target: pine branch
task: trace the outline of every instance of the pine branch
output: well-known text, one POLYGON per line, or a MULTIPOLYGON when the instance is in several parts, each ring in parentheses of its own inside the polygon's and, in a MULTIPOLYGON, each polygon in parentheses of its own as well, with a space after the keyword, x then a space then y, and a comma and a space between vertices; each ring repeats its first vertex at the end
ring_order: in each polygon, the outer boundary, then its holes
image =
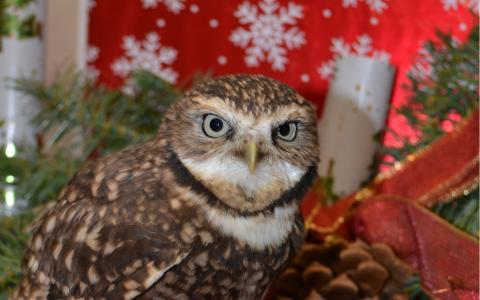
MULTIPOLYGON (((8 176, 13 176, 15 189, 16 197, 27 201, 30 208, 49 201, 54 200, 59 191, 69 180, 84 161, 83 159, 75 158, 71 156, 72 149, 59 148, 47 154, 33 150, 20 147, 18 151, 19 155, 13 158, 6 158, 4 149, 0 147, 0 178, 4 179, 8 176)), ((3 196, 2 186, 0 186, 0 190, 3 196)))
POLYGON ((32 207, 55 198, 59 191, 82 165, 88 160, 117 150, 131 144, 142 142, 155 136, 164 113, 168 106, 180 95, 180 91, 153 74, 145 71, 140 71, 133 74, 129 81, 135 93, 127 95, 118 90, 111 90, 101 86, 97 86, 80 74, 65 73, 59 79, 49 86, 44 86, 41 82, 29 79, 19 79, 14 82, 15 88, 37 100, 40 105, 40 110, 33 120, 34 127, 39 128, 41 144, 37 147, 18 146, 17 156, 13 158, 6 157, 3 150, 0 155, 0 179, 12 174, 15 178, 17 197, 27 200, 28 204, 32 207))
POLYGON ((480 207, 479 196, 480 198, 479 189, 477 188, 469 194, 449 203, 439 204, 435 205, 431 210, 460 229, 478 239, 478 235, 480 231, 478 215, 480 207))
POLYGON ((0 218, 0 295, 0 299, 7 299, 7 292, 11 291, 16 285, 20 277, 20 259, 30 234, 25 230, 35 217, 35 213, 31 210, 27 210, 21 214, 14 217, 6 217, 0 218))
POLYGON ((418 134, 419 143, 413 144, 399 132, 393 135, 402 142, 403 146, 399 148, 385 147, 381 148, 381 154, 393 156, 396 161, 401 161, 411 154, 428 145, 444 134, 445 125, 455 125, 458 119, 462 119, 474 111, 478 104, 479 68, 479 29, 478 24, 471 32, 466 42, 460 45, 449 35, 437 31, 439 42, 428 42, 425 46, 426 54, 421 56, 418 63, 423 66, 430 66, 431 74, 422 73, 415 69, 407 75, 411 84, 405 88, 409 90, 411 97, 407 104, 397 109, 398 113, 406 118, 409 124, 418 134), (459 116, 453 120, 452 116, 459 116))
POLYGON ((421 286, 421 281, 418 275, 415 275, 408 281, 404 289, 408 296, 408 299, 415 300, 429 300, 431 299, 423 290, 421 286))

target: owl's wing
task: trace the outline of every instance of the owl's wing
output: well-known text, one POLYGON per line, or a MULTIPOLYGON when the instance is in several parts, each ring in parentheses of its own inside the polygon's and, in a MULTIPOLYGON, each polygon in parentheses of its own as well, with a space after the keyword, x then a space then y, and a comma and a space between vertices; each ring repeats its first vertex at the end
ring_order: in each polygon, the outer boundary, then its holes
POLYGON ((153 168, 154 162, 147 162, 145 157, 149 152, 149 145, 140 145, 101 159, 77 173, 60 197, 58 204, 45 214, 40 222, 24 257, 25 283, 32 282, 49 290, 49 295, 55 299, 70 295, 76 298, 130 299, 144 292, 163 276, 165 272, 183 260, 190 250, 184 240, 192 231, 188 229, 181 239, 182 218, 174 216, 167 211, 168 200, 172 200, 165 191, 167 183, 144 166, 153 168))
POLYGON ((115 224, 104 225, 93 235, 86 234, 83 241, 78 241, 78 235, 73 237, 69 244, 65 245, 66 249, 57 254, 57 260, 52 274, 54 285, 50 285, 50 295, 54 297, 67 294, 77 297, 89 297, 111 299, 131 299, 144 292, 159 280, 168 270, 182 261, 189 252, 187 248, 177 241, 174 234, 170 235, 157 227, 130 223, 130 224, 115 224))
POLYGON ((111 228, 105 227, 104 232, 108 237, 110 245, 119 240, 116 236, 120 237, 121 243, 114 249, 108 251, 114 251, 109 254, 101 256, 98 263, 99 274, 104 273, 104 279, 110 283, 106 293, 104 294, 107 299, 131 299, 147 290, 164 275, 165 272, 182 261, 188 253, 189 249, 185 249, 182 244, 178 243, 174 234, 170 235, 156 228, 134 225, 120 226, 116 225, 111 228))

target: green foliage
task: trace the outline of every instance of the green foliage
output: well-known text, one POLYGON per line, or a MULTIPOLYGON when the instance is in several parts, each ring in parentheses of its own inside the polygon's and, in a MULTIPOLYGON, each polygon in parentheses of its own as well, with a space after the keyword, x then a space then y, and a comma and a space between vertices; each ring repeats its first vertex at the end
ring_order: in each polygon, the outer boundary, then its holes
POLYGON ((118 90, 111 90, 102 86, 97 86, 80 75, 70 75, 64 76, 47 88, 40 82, 28 79, 17 80, 15 85, 16 89, 37 99, 41 106, 41 112, 34 118, 34 123, 39 125, 40 132, 48 134, 43 142, 47 148, 56 145, 64 145, 67 140, 66 146, 72 149, 83 149, 79 155, 85 159, 95 150, 102 154, 117 150, 129 144, 145 141, 155 135, 162 118, 163 113, 179 94, 171 85, 151 73, 144 71, 139 71, 129 80, 134 95, 128 95, 118 90), (71 138, 71 134, 76 131, 82 138, 76 140, 71 138))
POLYGON ((444 133, 442 129, 446 123, 456 124, 455 114, 463 118, 472 112, 478 105, 479 67, 479 29, 477 25, 471 32, 466 42, 462 44, 457 43, 450 35, 438 32, 439 42, 428 42, 425 46, 426 54, 420 58, 419 66, 430 66, 432 74, 425 74, 416 69, 408 74, 410 82, 408 89, 411 95, 408 103, 398 109, 398 113, 406 117, 409 124, 418 134, 419 143, 413 144, 399 133, 390 131, 395 137, 403 142, 403 146, 399 148, 386 147, 382 149, 382 154, 394 156, 395 161, 401 161, 408 155, 430 144, 444 133))
MULTIPOLYGON (((9 158, 5 156, 4 148, 0 148, 0 178, 4 181, 8 175, 12 175, 15 179, 14 183, 16 197, 26 200, 29 206, 34 207, 45 202, 55 199, 59 191, 82 164, 84 159, 73 157, 71 151, 67 151, 62 148, 50 153, 43 153, 37 149, 23 148, 18 149, 18 155, 13 158, 9 158)), ((3 188, 0 184, 0 192, 3 188)), ((2 201, 3 193, 0 197, 2 201)))
POLYGON ((11 36, 13 35, 19 38, 24 38, 33 37, 38 35, 39 29, 39 24, 35 15, 33 14, 29 14, 25 15, 24 13, 18 11, 25 8, 30 4, 36 2, 36 0, 0 0, 0 36, 11 36))
POLYGON ((17 9, 25 8, 27 6, 32 3, 36 2, 38 0, 3 0, 3 1, 7 7, 13 7, 17 9))
POLYGON ((334 186, 334 182, 333 171, 334 161, 330 160, 328 165, 327 174, 324 176, 320 176, 314 186, 314 190, 316 193, 318 198, 322 200, 322 204, 331 205, 335 203, 340 197, 333 190, 334 186))
POLYGON ((463 231, 478 239, 479 229, 479 219, 478 217, 480 201, 479 189, 477 187, 474 191, 454 201, 447 203, 435 205, 431 210, 463 231))
POLYGON ((55 198, 61 188, 86 160, 106 154, 132 144, 142 142, 155 136, 164 112, 181 92, 148 71, 139 71, 130 78, 131 88, 134 91, 132 95, 127 95, 118 90, 111 90, 101 86, 96 86, 79 74, 66 74, 49 86, 45 86, 40 82, 28 79, 14 81, 15 88, 36 99, 40 105, 40 111, 32 121, 41 133, 41 147, 18 147, 18 154, 13 158, 6 157, 3 150, 0 155, 0 179, 10 175, 15 176, 17 197, 27 200, 30 206, 35 206, 55 198))
POLYGON ((0 299, 7 299, 7 292, 15 287, 20 277, 20 258, 24 250, 29 235, 26 229, 35 217, 35 213, 31 210, 28 210, 14 217, 6 217, 0 218, 0 299))
POLYGON ((431 298, 429 295, 424 292, 421 286, 421 281, 418 275, 416 275, 411 278, 410 279, 407 283, 404 290, 407 295, 408 295, 408 299, 415 300, 430 300, 431 298))

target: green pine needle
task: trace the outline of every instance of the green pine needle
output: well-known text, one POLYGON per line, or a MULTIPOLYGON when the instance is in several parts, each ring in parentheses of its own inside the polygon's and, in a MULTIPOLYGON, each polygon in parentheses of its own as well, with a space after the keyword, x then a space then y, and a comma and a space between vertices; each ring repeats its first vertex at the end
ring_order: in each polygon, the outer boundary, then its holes
POLYGON ((152 138, 156 135, 164 113, 170 104, 180 95, 180 91, 174 88, 168 83, 151 73, 144 71, 138 71, 128 81, 133 93, 128 95, 118 90, 112 90, 102 86, 97 86, 80 74, 66 73, 51 85, 46 86, 41 82, 29 79, 20 79, 13 82, 15 88, 37 100, 41 107, 33 122, 34 126, 42 133, 40 147, 29 147, 19 144, 16 158, 8 158, 0 147, 0 179, 4 180, 9 174, 15 176, 17 197, 24 199, 33 207, 54 199, 60 190, 83 164, 88 160, 152 138))
POLYGON ((416 275, 411 277, 409 281, 407 282, 405 287, 404 290, 407 295, 408 295, 408 299, 415 300, 429 300, 431 299, 423 290, 421 286, 421 281, 418 275, 416 275))
POLYGON ((471 235, 477 239, 479 238, 479 210, 480 200, 479 190, 477 187, 475 190, 464 196, 454 201, 447 203, 435 205, 431 210, 463 231, 471 235))
POLYGON ((35 217, 33 210, 28 210, 13 217, 6 217, 0 218, 0 299, 6 299, 8 294, 16 285, 20 277, 20 265, 21 259, 29 234, 26 229, 35 217))
POLYGON ((444 134, 442 128, 445 123, 455 125, 457 121, 452 120, 452 115, 459 115, 461 119, 466 117, 478 107, 479 63, 479 28, 477 24, 472 30, 466 42, 459 45, 452 36, 440 32, 436 33, 440 42, 429 42, 425 45, 425 49, 428 54, 421 57, 418 63, 430 65, 432 71, 430 75, 421 74, 417 72, 412 72, 408 75, 410 82, 407 87, 411 96, 407 104, 398 108, 397 112, 405 117, 410 125, 418 134, 418 143, 412 144, 409 139, 402 137, 402 134, 389 130, 393 137, 402 142, 403 146, 399 148, 393 147, 385 147, 381 148, 381 154, 393 157, 395 161, 403 161, 408 155, 425 147, 444 134))

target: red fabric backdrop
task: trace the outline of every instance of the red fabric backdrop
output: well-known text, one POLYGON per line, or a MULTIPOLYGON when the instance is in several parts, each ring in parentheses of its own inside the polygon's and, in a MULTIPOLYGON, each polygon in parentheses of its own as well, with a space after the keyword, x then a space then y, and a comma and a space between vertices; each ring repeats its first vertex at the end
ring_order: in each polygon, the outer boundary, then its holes
MULTIPOLYGON (((88 57, 90 74, 111 87, 122 85, 125 77, 132 69, 142 67, 151 70, 169 81, 177 84, 191 79, 196 72, 211 72, 215 75, 231 73, 261 73, 288 83, 317 105, 321 110, 334 64, 334 57, 350 54, 370 56, 387 61, 396 66, 398 71, 391 104, 396 107, 408 99, 402 87, 406 82, 406 72, 412 68, 424 42, 435 37, 435 29, 450 33, 461 42, 466 38, 475 21, 468 8, 478 11, 479 0, 247 0, 210 1, 200 0, 90 0, 90 16, 88 57)), ((402 118, 391 109, 386 125, 397 131, 401 130, 406 135, 411 135, 402 118)), ((385 144, 393 145, 397 143, 392 136, 386 136, 385 144)), ((428 65, 423 65, 424 71, 428 73, 428 65)))

